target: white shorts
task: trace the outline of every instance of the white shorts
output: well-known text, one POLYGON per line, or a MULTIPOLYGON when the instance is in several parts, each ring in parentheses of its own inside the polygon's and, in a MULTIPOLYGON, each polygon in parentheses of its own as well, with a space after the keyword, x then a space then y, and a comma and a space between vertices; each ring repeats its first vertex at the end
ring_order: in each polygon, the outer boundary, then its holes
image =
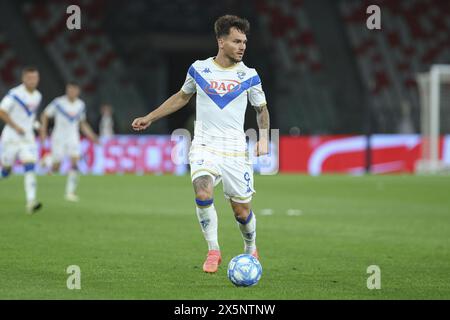
POLYGON ((52 138, 51 151, 52 158, 53 162, 62 162, 65 156, 68 156, 72 158, 80 158, 81 154, 81 144, 79 139, 64 140, 52 138))
POLYGON ((7 167, 12 167, 18 158, 22 164, 29 163, 36 163, 38 156, 38 148, 35 142, 25 140, 20 142, 14 141, 10 141, 2 142, 1 160, 2 166, 7 167))
POLYGON ((253 166, 244 153, 225 153, 202 147, 192 145, 189 155, 191 174, 192 181, 201 176, 208 175, 212 177, 214 182, 214 187, 222 181, 223 185, 223 190, 225 198, 230 199, 235 202, 242 203, 247 203, 251 201, 252 196, 255 192, 253 184, 253 166))

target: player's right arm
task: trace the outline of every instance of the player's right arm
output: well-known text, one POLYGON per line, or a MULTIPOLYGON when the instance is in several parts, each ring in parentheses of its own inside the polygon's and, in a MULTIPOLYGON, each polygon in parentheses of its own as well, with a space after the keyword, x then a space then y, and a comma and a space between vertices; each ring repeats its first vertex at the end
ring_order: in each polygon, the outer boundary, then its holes
POLYGON ((7 96, 4 97, 0 103, 0 119, 3 121, 12 128, 20 135, 26 134, 25 133, 25 131, 17 124, 13 121, 9 115, 9 112, 13 107, 14 102, 11 97, 7 95, 7 96))
POLYGON ((41 123, 40 132, 39 131, 41 141, 43 142, 45 141, 47 137, 47 133, 48 123, 49 118, 44 111, 41 115, 40 120, 41 123))
POLYGON ((0 119, 1 119, 8 125, 14 129, 17 133, 21 135, 25 134, 25 131, 12 120, 8 113, 7 114, 4 110, 0 110, 0 119))
POLYGON ((47 137, 48 127, 49 118, 54 116, 55 110, 54 101, 56 100, 53 100, 44 110, 41 115, 40 118, 41 123, 40 132, 39 131, 41 141, 43 142, 45 141, 47 137))
POLYGON ((194 93, 186 93, 182 90, 173 95, 169 98, 160 106, 156 109, 145 116, 134 119, 132 123, 132 127, 135 131, 139 131, 144 130, 150 126, 154 122, 160 119, 177 111, 186 105, 189 101, 193 94, 194 93))

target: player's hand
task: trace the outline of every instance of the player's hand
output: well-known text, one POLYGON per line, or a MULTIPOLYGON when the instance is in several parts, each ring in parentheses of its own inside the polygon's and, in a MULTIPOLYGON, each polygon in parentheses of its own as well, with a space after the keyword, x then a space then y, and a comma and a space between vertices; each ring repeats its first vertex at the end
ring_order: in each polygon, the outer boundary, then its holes
POLYGON ((14 125, 14 128, 16 132, 20 135, 24 135, 25 133, 25 132, 20 126, 16 125, 14 125))
POLYGON ((139 131, 144 130, 150 126, 152 122, 146 117, 141 117, 134 119, 134 121, 132 123, 132 127, 135 131, 139 131))
POLYGON ((256 157, 264 155, 267 155, 269 152, 269 144, 268 140, 264 139, 260 139, 256 144, 255 147, 254 154, 256 157))

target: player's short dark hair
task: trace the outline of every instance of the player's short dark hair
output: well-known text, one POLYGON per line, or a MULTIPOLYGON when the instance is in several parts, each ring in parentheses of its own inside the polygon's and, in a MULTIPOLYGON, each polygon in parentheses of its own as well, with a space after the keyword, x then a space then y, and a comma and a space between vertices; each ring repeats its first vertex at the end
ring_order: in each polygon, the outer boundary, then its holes
POLYGON ((80 87, 79 83, 73 80, 69 81, 66 83, 66 86, 71 86, 80 87))
POLYGON ((35 72, 39 72, 38 68, 34 66, 25 66, 22 70, 22 74, 30 73, 35 72))
POLYGON ((231 27, 233 27, 245 34, 248 35, 250 30, 250 24, 248 20, 234 15, 225 15, 220 17, 215 21, 214 26, 215 33, 217 38, 224 36, 229 35, 231 27))

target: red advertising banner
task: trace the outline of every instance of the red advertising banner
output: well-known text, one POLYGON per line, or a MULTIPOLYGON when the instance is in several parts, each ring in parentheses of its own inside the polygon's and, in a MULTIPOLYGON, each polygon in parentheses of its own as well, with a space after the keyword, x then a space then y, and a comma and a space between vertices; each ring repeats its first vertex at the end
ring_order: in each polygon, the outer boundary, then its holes
MULTIPOLYGON (((82 141, 82 158, 79 163, 79 167, 82 173, 103 174, 129 173, 138 174, 152 173, 159 174, 167 173, 180 175, 188 172, 188 161, 189 139, 176 139, 166 135, 120 135, 103 140, 101 145, 95 145, 86 139, 82 141)), ((269 175, 279 173, 303 173, 313 175, 332 173, 361 174, 365 172, 366 162, 367 136, 300 136, 296 137, 284 136, 271 142, 271 154, 263 157, 252 157, 255 172, 269 175)), ((421 139, 419 135, 372 135, 370 143, 371 172, 376 174, 391 173, 413 173, 421 152, 421 139)), ((37 170, 39 174, 48 172, 51 148, 48 140, 44 147, 40 146, 41 155, 37 170)), ((445 165, 450 165, 450 135, 440 138, 440 158, 445 165)), ((24 170, 18 162, 14 168, 15 173, 20 173, 24 170)), ((62 165, 62 172, 67 171, 69 163, 67 159, 62 165)), ((251 155, 254 145, 249 145, 251 155)))
MULTIPOLYGON (((363 136, 324 136, 292 137, 282 136, 280 140, 279 154, 280 166, 280 172, 295 172, 308 173, 312 175, 318 175, 324 173, 339 173, 360 174, 365 172, 366 160, 367 138, 363 136)), ((371 169, 372 173, 413 173, 415 169, 415 162, 420 159, 421 145, 420 135, 372 135, 370 141, 371 169)), ((445 136, 440 139, 440 157, 446 164, 450 164, 450 136, 445 136)))

